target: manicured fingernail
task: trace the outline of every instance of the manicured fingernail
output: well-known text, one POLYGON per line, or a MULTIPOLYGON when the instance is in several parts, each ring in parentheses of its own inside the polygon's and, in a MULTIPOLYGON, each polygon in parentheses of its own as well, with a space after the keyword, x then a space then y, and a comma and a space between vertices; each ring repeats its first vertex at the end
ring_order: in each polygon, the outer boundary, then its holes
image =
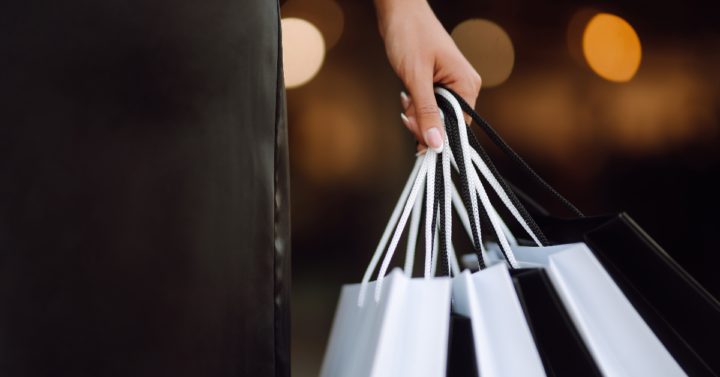
POLYGON ((425 136, 426 144, 432 148, 437 153, 441 153, 443 149, 443 141, 440 133, 437 128, 432 128, 425 132, 425 136))
POLYGON ((403 121, 405 125, 408 129, 411 129, 411 126, 409 121, 407 117, 402 113, 401 114, 401 118, 403 121))
POLYGON ((410 101, 407 95, 404 91, 401 91, 400 95, 401 97, 401 102, 404 109, 407 109, 410 103, 410 101))

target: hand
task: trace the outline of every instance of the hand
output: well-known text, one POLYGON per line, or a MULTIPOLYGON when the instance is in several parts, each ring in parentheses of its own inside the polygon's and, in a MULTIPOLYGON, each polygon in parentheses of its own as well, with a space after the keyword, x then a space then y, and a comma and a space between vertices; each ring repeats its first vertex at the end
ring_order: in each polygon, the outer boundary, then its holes
MULTIPOLYGON (((418 151, 424 150, 429 146, 438 152, 442 150, 445 134, 433 90, 436 83, 454 91, 473 106, 481 88, 481 78, 458 49, 454 42, 437 19, 426 0, 375 0, 381 34, 385 42, 387 55, 394 70, 403 81, 411 95, 401 94, 405 114, 401 114, 406 126, 413 132, 419 142, 418 151)), ((470 123, 470 118, 466 114, 466 121, 470 123)))

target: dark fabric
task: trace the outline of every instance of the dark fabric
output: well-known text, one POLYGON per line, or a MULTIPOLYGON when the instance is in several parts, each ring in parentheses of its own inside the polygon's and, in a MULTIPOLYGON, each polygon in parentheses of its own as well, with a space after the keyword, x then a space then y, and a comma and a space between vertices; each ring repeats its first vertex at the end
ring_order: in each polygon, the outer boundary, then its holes
MULTIPOLYGON (((289 173, 288 138, 285 91, 282 57, 281 28, 277 27, 279 35, 278 41, 277 80, 275 154, 275 165, 274 169, 275 189, 274 203, 275 207, 275 283, 275 377, 289 377, 291 373, 290 346, 290 330, 291 322, 290 313, 291 263, 290 230, 289 173)), ((278 16, 278 26, 280 21, 278 16)))
POLYGON ((286 128, 279 35, 278 4, 274 1, 71 0, 7 2, 0 4, 0 180, 0 376, 289 376, 289 224, 288 220, 286 128))

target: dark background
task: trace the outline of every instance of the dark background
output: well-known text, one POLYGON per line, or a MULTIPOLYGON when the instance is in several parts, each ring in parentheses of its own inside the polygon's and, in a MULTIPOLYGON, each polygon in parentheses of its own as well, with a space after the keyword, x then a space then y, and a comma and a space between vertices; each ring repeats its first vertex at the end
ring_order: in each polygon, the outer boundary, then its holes
MULTIPOLYGON (((720 41, 719 13, 710 1, 632 1, 592 2, 507 0, 437 1, 429 2, 448 32, 461 22, 473 18, 491 19, 509 34, 515 50, 515 64, 509 79, 498 87, 482 89, 475 108, 536 171, 588 216, 627 211, 672 257, 716 297, 720 297, 720 283, 716 271, 720 258, 715 235, 720 231, 719 198, 720 41), (574 14, 587 8, 618 15, 635 28, 642 45, 642 61, 635 77, 625 84, 606 81, 571 56, 567 41, 568 26, 574 14)), ((341 284, 359 283, 414 162, 414 137, 401 125, 399 92, 404 89, 388 62, 377 27, 372 0, 336 0, 344 15, 344 27, 338 43, 328 50, 322 68, 311 82, 287 92, 290 142, 293 270, 293 371, 295 376, 315 376, 319 371, 341 284)), ((547 207, 554 215, 565 217, 570 215, 535 188, 484 138, 480 138, 503 175, 547 207)), ((405 249, 403 240, 395 257, 395 265, 401 265, 405 249)), ((303 8, 302 0, 289 0, 285 7, 303 8)), ((464 236, 459 230, 454 236, 462 253, 464 236)))

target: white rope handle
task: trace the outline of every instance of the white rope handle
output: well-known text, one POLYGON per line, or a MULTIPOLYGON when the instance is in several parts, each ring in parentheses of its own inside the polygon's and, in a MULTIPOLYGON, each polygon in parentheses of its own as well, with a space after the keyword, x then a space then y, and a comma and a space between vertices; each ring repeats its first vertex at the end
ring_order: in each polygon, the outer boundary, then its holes
POLYGON ((472 148, 471 152, 472 160, 500 198, 501 200, 510 211, 517 221, 522 225, 524 229, 536 243, 540 247, 544 247, 534 232, 530 228, 526 221, 522 217, 517 209, 512 202, 509 197, 485 163, 476 151, 472 148))
MULTIPOLYGON (((488 196, 475 170, 471 170, 469 175, 479 194, 482 204, 485 208, 494 229, 502 229, 500 226, 497 214, 492 207, 488 196)), ((497 233, 497 237, 499 238, 499 243, 501 244, 506 255, 509 263, 513 268, 518 268, 519 266, 514 256, 504 233, 502 231, 497 233)))
MULTIPOLYGON (((453 192, 452 200, 457 212, 470 240, 474 245, 474 241, 472 239, 472 232, 470 226, 469 218, 466 209, 458 192, 455 186, 453 184, 452 188, 453 192)), ((487 253, 481 241, 480 247, 484 259, 486 257, 487 253)))
POLYGON ((392 230, 399 219, 403 206, 406 202, 412 187, 425 160, 424 156, 418 156, 409 178, 402 192, 399 200, 395 207, 388 224, 386 227, 379 244, 374 253, 370 263, 365 273, 362 281, 360 293, 357 306, 362 307, 368 282, 380 259, 390 236, 392 230))
MULTIPOLYGON (((472 166, 471 158, 468 151, 470 149, 467 135, 463 127, 459 129, 461 145, 461 149, 463 156, 463 162, 466 173, 472 170, 472 166)), ((473 187, 470 188, 471 193, 470 198, 473 214, 477 213, 478 209, 478 205, 476 197, 473 193, 473 187)), ((434 91, 449 100, 448 96, 453 99, 455 98, 445 89, 437 87, 434 91)), ((455 109, 456 115, 460 121, 458 123, 458 127, 465 125, 461 109, 458 115, 458 109, 455 109)), ((480 226, 479 217, 474 216, 473 220, 479 232, 480 226)), ((480 237, 479 233, 478 237, 480 237)))
MULTIPOLYGON (((472 148, 469 145, 463 113, 462 109, 456 99, 446 90, 442 88, 436 88, 435 92, 442 96, 450 102, 454 110, 461 141, 461 147, 464 159, 467 158, 467 162, 470 162, 471 168, 468 168, 466 162, 466 170, 470 184, 475 186, 475 190, 480 197, 481 201, 487 212, 494 229, 503 230, 498 221, 498 217, 491 205, 488 197, 471 161, 471 152, 472 148)), ((518 267, 517 263, 513 255, 506 237, 503 231, 497 233, 497 235, 501 244, 506 252, 509 264, 514 268, 518 267)), ((474 194, 470 196, 474 199, 474 194)))
POLYGON ((517 240, 512 233, 508 227, 494 207, 495 206, 491 206, 491 210, 493 211, 494 215, 498 220, 501 227, 501 230, 505 236, 508 242, 511 246, 518 246, 518 244, 517 240))
MULTIPOLYGON (((469 146, 462 109, 456 99, 446 89, 436 87, 435 91, 449 101, 453 107, 457 121, 464 167, 467 174, 470 191, 470 198, 473 216, 470 218, 450 177, 450 165, 459 171, 454 158, 446 135, 446 153, 442 153, 442 171, 444 190, 444 196, 442 201, 445 227, 445 245, 449 267, 454 275, 461 273, 451 238, 452 232, 452 222, 451 209, 454 204, 464 226, 474 244, 469 221, 473 221, 480 233, 479 210, 477 196, 485 209, 494 228, 501 230, 497 235, 511 266, 517 268, 517 264, 509 244, 517 245, 517 241, 491 204, 475 168, 484 176, 513 215, 538 245, 542 246, 537 237, 530 229, 505 192, 475 150, 469 146)), ((362 307, 370 278, 384 251, 393 228, 397 224, 393 237, 379 272, 375 292, 375 302, 379 301, 381 292, 382 282, 409 216, 414 211, 410 227, 405 265, 405 274, 411 278, 423 199, 423 184, 428 193, 425 197, 426 209, 426 245, 424 277, 428 279, 435 275, 439 250, 437 243, 437 237, 433 237, 432 223, 435 195, 434 191, 437 155, 432 149, 423 156, 418 157, 410 177, 404 189, 363 278, 357 305, 362 307), (434 244, 436 252, 432 252, 434 244)), ((479 238, 481 251, 486 254, 481 240, 479 238)))
POLYGON ((407 245, 406 258, 404 266, 404 270, 405 274, 408 278, 412 278, 413 266, 414 268, 415 251, 422 212, 422 207, 424 195, 424 187, 425 181, 421 181, 421 186, 412 211, 412 215, 409 230, 407 245))
MULTIPOLYGON (((468 213, 453 183, 452 186, 455 194, 453 197, 454 203, 472 244, 474 245, 474 241, 468 213)), ((479 213, 477 205, 472 208, 473 220, 477 225, 478 235, 478 239, 481 248, 481 252, 485 255, 483 247, 481 228, 481 224, 479 218, 479 213)), ((458 167, 452 151, 449 147, 448 150, 449 157, 452 165, 459 174, 460 170, 458 167)), ((468 180, 471 199, 476 198, 475 194, 476 190, 474 186, 470 180, 468 180)))
POLYGON ((384 260, 379 271, 375 289, 375 302, 378 303, 380 299, 382 284, 384 277, 398 243, 401 235, 410 213, 414 205, 419 188, 420 189, 421 183, 425 178, 428 173, 429 164, 432 159, 430 154, 427 154, 410 194, 392 239, 384 260))
MULTIPOLYGON (((456 98, 443 88, 436 88, 436 92, 448 100, 453 107, 457 121, 461 138, 461 147, 463 150, 463 155, 469 154, 472 161, 484 176, 513 215, 538 245, 542 246, 538 238, 530 228, 510 200, 507 194, 502 188, 497 180, 475 150, 469 147, 469 143, 466 143, 467 137, 464 119, 463 112, 456 98)), ((480 194, 481 201, 487 212, 494 227, 501 230, 498 235, 499 240, 508 255, 508 259, 511 265, 516 264, 515 259, 509 246, 510 243, 517 245, 516 240, 505 223, 501 219, 490 203, 481 182, 474 169, 468 170, 469 179, 475 187, 477 193, 480 194)))
POLYGON ((426 188, 427 192, 426 194, 425 237, 425 260, 424 277, 429 280, 433 275, 431 272, 432 267, 433 249, 433 240, 432 223, 434 204, 434 200, 435 194, 434 190, 435 186, 435 165, 437 154, 428 147, 427 158, 429 162, 426 188))
MULTIPOLYGON (((478 239, 484 260, 486 253, 482 242, 482 238, 478 207, 476 203, 476 195, 480 196, 482 204, 486 210, 490 219, 494 229, 503 229, 499 224, 502 222, 492 206, 472 164, 470 157, 470 152, 472 149, 469 145, 464 118, 458 103, 458 106, 453 106, 457 120, 458 133, 460 134, 461 144, 461 149, 464 159, 470 192, 470 196, 472 204, 473 218, 477 225, 478 233, 478 239)), ((504 228, 503 232, 498 235, 499 240, 503 246, 507 246, 506 248, 511 267, 517 268, 517 263, 509 247, 507 239, 505 235, 504 230, 510 233, 506 225, 503 223, 504 228)), ((436 88, 436 92, 449 100, 457 102, 451 94, 442 88, 436 88)), ((453 160, 453 164, 459 173, 454 157, 449 151, 449 157, 453 160)), ((473 239, 471 233, 469 238, 473 239)), ((515 240, 513 236, 511 234, 512 239, 515 240)))
MULTIPOLYGON (((424 197, 422 187, 421 187, 411 214, 411 221, 409 231, 407 251, 404 270, 405 274, 408 278, 412 278, 412 271, 414 263, 416 245, 422 211, 421 210, 424 197)), ((451 199, 451 203, 454 207, 455 205, 461 219, 468 224, 464 226, 470 235, 468 215, 462 203, 458 209, 456 200, 461 200, 453 183, 451 183, 452 192, 451 199), (462 218, 463 214, 460 214, 460 207, 464 215, 464 221, 462 218)), ((450 261, 452 270, 452 276, 458 276, 462 271, 460 267, 454 247, 450 242, 450 251, 451 257, 450 261)), ((433 268, 430 275, 435 276, 436 268, 433 268)), ((436 235, 436 241, 438 241, 438 235, 436 235)), ((435 249, 439 245, 435 243, 435 249)), ((433 262, 431 262, 434 267, 435 265, 433 262)))

